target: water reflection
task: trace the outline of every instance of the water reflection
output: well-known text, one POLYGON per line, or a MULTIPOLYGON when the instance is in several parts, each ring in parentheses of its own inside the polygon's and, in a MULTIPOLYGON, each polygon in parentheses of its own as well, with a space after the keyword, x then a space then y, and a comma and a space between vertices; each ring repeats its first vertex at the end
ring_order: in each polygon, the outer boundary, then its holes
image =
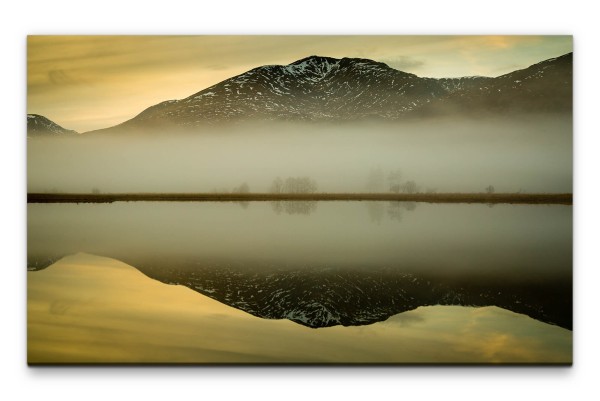
MULTIPOLYGON (((336 325, 363 325, 385 320, 398 313, 429 305, 496 306, 569 329, 572 325, 571 208, 564 206, 520 206, 500 205, 492 209, 482 205, 433 205, 399 202, 323 202, 305 218, 297 219, 290 216, 274 216, 270 205, 257 201, 247 210, 230 203, 118 203, 110 205, 28 205, 28 269, 39 270, 55 261, 56 257, 84 251, 117 259, 134 266, 148 276, 169 284, 179 284, 226 304, 262 318, 285 319, 314 328, 336 325), (390 219, 372 225, 373 217, 385 215, 385 210, 410 211, 411 215, 400 224, 390 219), (365 216, 363 203, 367 205, 370 214, 365 216)), ((279 202, 283 214, 285 206, 297 202, 279 202)))
POLYGON ((403 218, 404 211, 414 211, 417 206, 417 202, 390 201, 389 202, 372 201, 370 202, 364 202, 371 222, 378 225, 382 222, 385 215, 387 214, 388 219, 392 221, 401 222, 403 218))
POLYGON ((493 307, 475 308, 444 306, 419 307, 415 310, 392 316, 388 320, 367 326, 353 327, 338 326, 315 330, 284 320, 260 319, 179 286, 171 286, 149 279, 130 266, 115 260, 77 253, 63 259, 46 270, 28 273, 28 363, 159 362, 167 363, 256 362, 299 362, 458 363, 462 362, 571 363, 572 333, 559 327, 546 325, 524 316, 493 307))
POLYGON ((297 214, 308 215, 316 211, 318 202, 316 201, 274 201, 270 202, 274 212, 277 214, 285 213, 291 215, 297 214))
POLYGON ((84 252, 118 258, 148 256, 202 261, 231 259, 247 264, 269 262, 282 266, 301 268, 305 266, 359 266, 371 268, 400 266, 404 272, 420 275, 426 273, 441 277, 473 276, 482 275, 504 279, 517 276, 520 280, 537 280, 542 277, 554 280, 571 280, 572 248, 572 208, 568 206, 525 206, 499 205, 491 209, 484 205, 440 205, 422 204, 407 214, 401 224, 386 218, 378 225, 370 223, 370 217, 363 208, 370 202, 321 202, 315 212, 300 219, 293 215, 275 215, 268 202, 255 202, 246 210, 232 203, 184 203, 120 202, 106 205, 80 204, 28 204, 28 258, 33 259, 84 252))
POLYGON ((387 213, 390 219, 397 221, 402 221, 403 210, 412 211, 416 209, 416 202, 389 202, 388 204, 387 213))
POLYGON ((235 202, 243 208, 241 209, 247 209, 250 203, 249 201, 242 201, 238 202, 235 202))
POLYGON ((27 259, 27 271, 35 271, 42 270, 53 264, 65 256, 69 256, 65 254, 34 254, 33 252, 29 252, 27 259))
POLYGON ((377 224, 381 224, 384 216, 384 207, 383 202, 364 202, 367 209, 369 217, 371 222, 377 224))
POLYGON ((170 258, 166 261, 128 258, 126 262, 134 266, 148 276, 168 284, 182 285, 225 304, 262 318, 273 319, 286 319, 313 328, 327 327, 336 325, 351 326, 370 324, 385 320, 393 315, 427 305, 496 306, 568 329, 572 328, 571 286, 564 283, 546 282, 527 283, 500 282, 479 276, 451 280, 423 274, 419 275, 405 272, 400 268, 304 267, 300 269, 283 268, 271 265, 250 265, 241 263, 196 261, 170 258))
MULTIPOLYGON (((168 284, 182 285, 225 304, 262 318, 273 319, 288 319, 299 324, 313 328, 326 327, 338 325, 349 326, 370 324, 388 319, 392 315, 430 305, 489 306, 493 305, 571 330, 572 326, 572 289, 570 283, 541 279, 536 282, 517 282, 513 279, 505 282, 480 276, 470 276, 451 279, 424 274, 420 275, 405 272, 398 268, 375 268, 305 267, 301 269, 285 268, 271 264, 251 264, 228 261, 213 261, 170 258, 162 261, 160 257, 140 258, 123 256, 122 260, 133 266, 149 277, 168 284)), ((31 271, 42 270, 56 261, 47 259, 41 263, 27 267, 31 271)))

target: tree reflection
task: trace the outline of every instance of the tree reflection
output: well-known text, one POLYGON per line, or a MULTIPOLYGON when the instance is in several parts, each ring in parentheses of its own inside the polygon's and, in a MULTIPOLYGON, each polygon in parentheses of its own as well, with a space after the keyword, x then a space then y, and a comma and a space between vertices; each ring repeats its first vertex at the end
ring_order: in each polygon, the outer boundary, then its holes
POLYGON ((371 222, 379 225, 383 219, 384 213, 384 204, 381 202, 366 202, 366 204, 368 212, 370 219, 371 222))
POLYGON ((250 203, 249 201, 238 201, 240 202, 235 202, 239 205, 244 209, 247 209, 250 203))
POLYGON ((404 211, 411 211, 415 210, 417 206, 417 202, 412 202, 392 201, 387 203, 387 209, 384 202, 370 201, 365 203, 369 216, 371 222, 379 225, 383 220, 384 215, 387 213, 388 218, 393 221, 402 221, 404 211))
POLYGON ((312 213, 316 211, 317 205, 317 201, 272 201, 271 204, 273 209, 275 213, 280 214, 283 212, 290 215, 295 214, 302 214, 307 215, 312 213))
POLYGON ((390 219, 398 222, 402 221, 403 213, 404 210, 408 211, 412 211, 416 209, 416 202, 407 202, 393 201, 388 203, 388 207, 387 212, 390 219))

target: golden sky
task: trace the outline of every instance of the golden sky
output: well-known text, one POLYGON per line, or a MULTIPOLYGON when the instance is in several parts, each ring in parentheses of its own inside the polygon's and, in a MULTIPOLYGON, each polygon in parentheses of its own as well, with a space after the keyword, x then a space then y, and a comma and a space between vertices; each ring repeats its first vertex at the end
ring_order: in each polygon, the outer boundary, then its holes
POLYGON ((473 75, 497 76, 573 50, 572 36, 306 36, 29 36, 27 43, 27 112, 44 115, 63 127, 81 132, 112 126, 130 119, 148 107, 165 100, 183 98, 228 78, 258 66, 272 64, 287 64, 310 55, 336 57, 361 57, 383 62, 397 69, 427 77, 453 77, 473 75))

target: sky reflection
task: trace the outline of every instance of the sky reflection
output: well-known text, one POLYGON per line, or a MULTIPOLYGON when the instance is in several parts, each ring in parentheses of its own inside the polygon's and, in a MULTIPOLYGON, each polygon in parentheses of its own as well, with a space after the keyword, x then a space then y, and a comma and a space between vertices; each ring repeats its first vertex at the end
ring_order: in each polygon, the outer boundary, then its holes
POLYGON ((366 326, 350 327, 339 326, 315 330, 284 320, 266 320, 255 317, 198 294, 184 287, 166 285, 145 276, 134 268, 116 260, 79 253, 63 259, 46 270, 28 273, 28 363, 113 362, 393 362, 417 363, 472 362, 539 362, 571 363, 572 335, 570 331, 494 307, 474 308, 447 306, 424 307, 392 317, 386 321, 366 326))

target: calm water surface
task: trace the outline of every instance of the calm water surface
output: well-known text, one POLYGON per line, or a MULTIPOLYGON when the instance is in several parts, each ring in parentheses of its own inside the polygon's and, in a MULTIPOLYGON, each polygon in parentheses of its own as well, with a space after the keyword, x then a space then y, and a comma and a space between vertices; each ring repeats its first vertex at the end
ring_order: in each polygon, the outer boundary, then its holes
POLYGON ((29 204, 28 214, 28 362, 398 362, 402 363, 447 362, 571 362, 572 341, 572 210, 571 206, 457 205, 375 202, 332 202, 162 203, 141 202, 105 204, 29 204))

